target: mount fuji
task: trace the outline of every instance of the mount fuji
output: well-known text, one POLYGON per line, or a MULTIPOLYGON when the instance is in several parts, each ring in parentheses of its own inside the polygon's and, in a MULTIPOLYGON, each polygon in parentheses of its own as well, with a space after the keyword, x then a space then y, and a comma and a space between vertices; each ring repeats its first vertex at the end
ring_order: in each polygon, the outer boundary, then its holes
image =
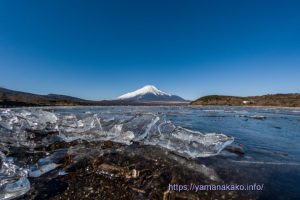
POLYGON ((171 105, 171 106, 178 105, 186 105, 190 103, 179 96, 169 94, 158 89, 154 86, 148 85, 142 88, 135 91, 127 93, 121 96, 116 99, 100 100, 99 101, 82 99, 70 96, 63 95, 57 94, 52 94, 44 95, 12 90, 0 87, 0 108, 3 107, 38 106, 150 106, 154 105, 157 106, 164 105, 162 106, 171 105))
POLYGON ((159 102, 185 102, 187 101, 177 95, 173 95, 162 91, 158 89, 155 86, 151 85, 147 85, 145 86, 132 92, 127 93, 118 97, 117 99, 120 100, 130 101, 141 102, 154 102, 152 101, 159 102))

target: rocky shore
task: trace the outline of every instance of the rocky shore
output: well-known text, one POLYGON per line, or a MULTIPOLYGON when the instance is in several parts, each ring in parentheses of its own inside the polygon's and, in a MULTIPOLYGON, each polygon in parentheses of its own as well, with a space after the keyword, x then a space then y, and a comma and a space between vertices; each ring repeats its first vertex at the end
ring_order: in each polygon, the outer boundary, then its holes
POLYGON ((71 143, 57 142, 46 148, 36 149, 34 153, 24 149, 16 149, 9 153, 21 162, 29 164, 35 162, 50 152, 58 167, 36 178, 30 178, 31 186, 30 191, 23 196, 18 198, 19 200, 40 199, 65 200, 74 199, 163 199, 165 200, 174 199, 255 199, 257 194, 250 192, 226 191, 174 191, 169 189, 169 184, 201 184, 205 185, 214 184, 224 184, 224 176, 228 176, 228 174, 217 173, 213 168, 199 160, 188 159, 162 149, 157 147, 153 147, 136 144, 129 146, 119 144, 108 141, 104 142, 94 142, 90 143, 81 141, 75 141, 71 143))

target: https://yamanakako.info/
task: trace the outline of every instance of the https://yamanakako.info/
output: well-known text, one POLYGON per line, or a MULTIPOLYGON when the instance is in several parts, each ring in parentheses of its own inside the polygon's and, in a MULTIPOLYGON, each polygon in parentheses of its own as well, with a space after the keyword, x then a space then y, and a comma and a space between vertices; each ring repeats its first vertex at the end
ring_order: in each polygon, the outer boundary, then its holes
POLYGON ((171 191, 179 191, 177 192, 186 191, 196 191, 194 192, 203 191, 216 191, 220 190, 227 191, 259 191, 263 190, 264 184, 259 184, 255 183, 251 184, 225 184, 215 185, 211 184, 207 185, 200 185, 192 183, 190 184, 169 184, 168 189, 171 191))

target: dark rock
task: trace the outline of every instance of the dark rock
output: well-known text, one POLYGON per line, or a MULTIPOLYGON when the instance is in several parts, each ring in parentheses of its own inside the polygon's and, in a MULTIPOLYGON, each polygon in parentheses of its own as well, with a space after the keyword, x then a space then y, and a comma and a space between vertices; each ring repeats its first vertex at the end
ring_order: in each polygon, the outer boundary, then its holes
POLYGON ((230 152, 242 155, 246 154, 245 153, 244 145, 240 144, 239 145, 235 144, 232 144, 228 146, 224 149, 230 152))

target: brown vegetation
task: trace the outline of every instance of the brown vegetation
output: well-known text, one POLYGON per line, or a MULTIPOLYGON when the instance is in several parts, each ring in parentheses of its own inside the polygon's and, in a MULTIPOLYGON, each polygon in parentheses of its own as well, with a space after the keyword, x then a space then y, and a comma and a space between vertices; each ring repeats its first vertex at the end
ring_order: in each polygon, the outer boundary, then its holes
POLYGON ((216 105, 237 106, 270 106, 291 107, 300 107, 300 95, 299 93, 295 93, 293 94, 277 94, 258 96, 241 97, 235 96, 225 96, 217 95, 205 96, 191 102, 191 105, 216 105))

